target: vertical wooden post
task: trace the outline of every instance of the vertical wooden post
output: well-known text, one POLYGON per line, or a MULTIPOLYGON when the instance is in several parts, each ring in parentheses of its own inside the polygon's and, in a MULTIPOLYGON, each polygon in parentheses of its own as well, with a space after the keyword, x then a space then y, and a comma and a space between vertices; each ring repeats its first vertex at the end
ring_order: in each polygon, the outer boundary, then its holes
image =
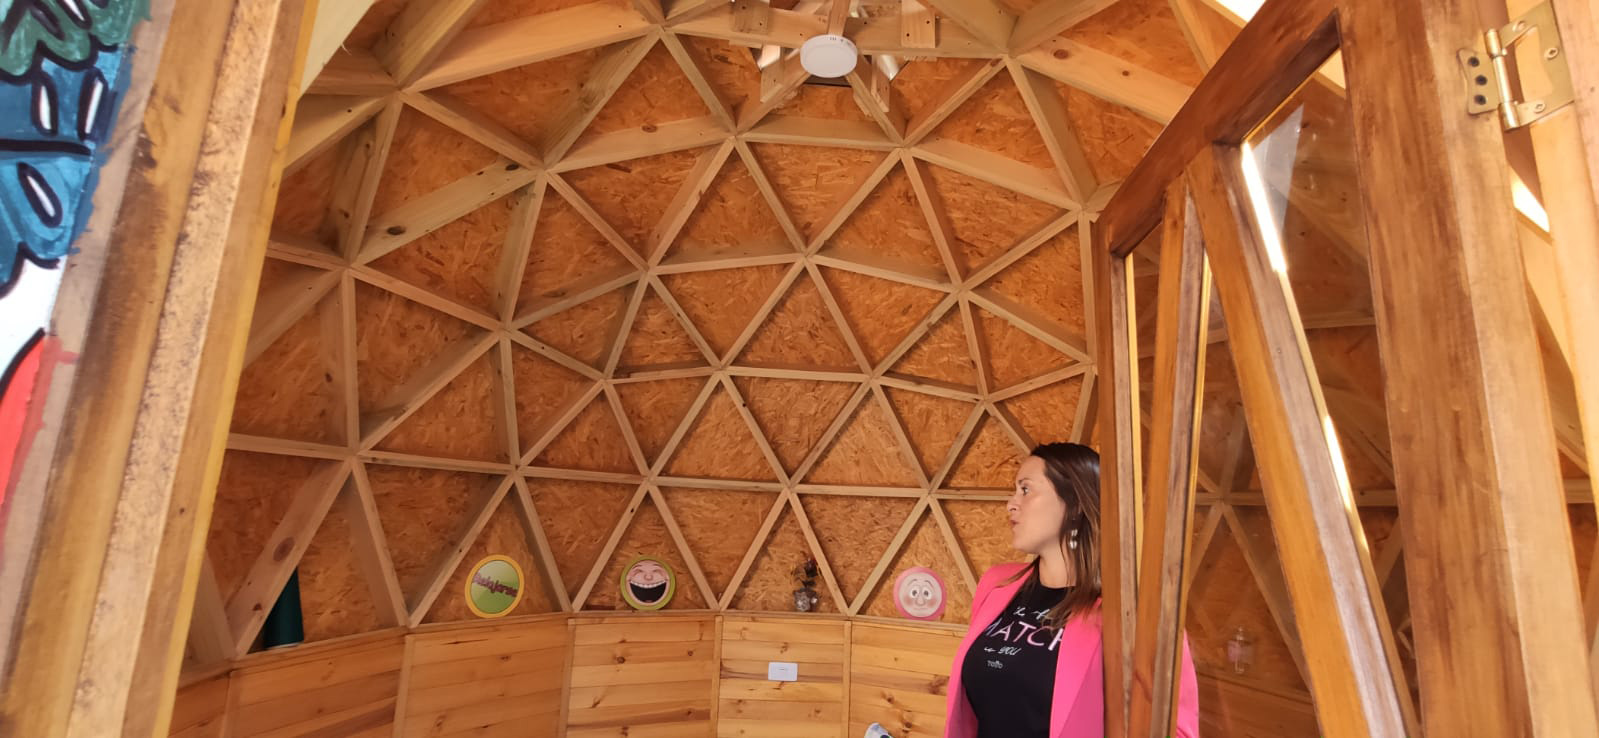
POLYGON ((48 485, 30 582, 17 606, 22 614, 0 721, 0 734, 36 736, 157 735, 166 732, 240 365, 278 177, 273 174, 287 149, 294 98, 288 94, 305 50, 296 43, 307 0, 247 0, 234 4, 181 3, 170 11, 174 43, 165 46, 142 127, 129 137, 141 152, 124 185, 129 206, 117 214, 106 262, 107 278, 90 313, 86 346, 54 458, 45 460, 50 473, 26 477, 48 485))
POLYGON ((1599 735, 1582 638, 1582 614, 1552 427, 1518 252, 1502 134, 1496 117, 1465 113, 1456 50, 1480 43, 1487 19, 1478 3, 1455 0, 1393 0, 1383 3, 1349 3, 1340 16, 1363 201, 1367 222, 1378 332, 1386 374, 1397 486, 1405 495, 1400 510, 1426 725, 1433 735, 1599 735))
POLYGON ((1150 452, 1150 480, 1153 484, 1144 527, 1145 535, 1138 575, 1139 587, 1128 737, 1164 738, 1175 734, 1185 600, 1184 569, 1192 524, 1205 353, 1210 287, 1210 277, 1193 203, 1181 178, 1167 189, 1162 229, 1150 452))
POLYGON ((1132 272, 1125 257, 1114 255, 1102 229, 1092 228, 1094 282, 1096 289, 1099 436, 1101 447, 1101 563, 1106 727, 1108 736, 1126 736, 1136 616, 1137 554, 1140 521, 1141 455, 1142 448, 1132 298, 1132 272))
MULTIPOLYGON (((1332 454, 1332 430, 1281 259, 1269 250, 1248 202, 1237 148, 1205 150, 1189 165, 1188 176, 1225 315, 1251 438, 1271 440, 1256 444, 1257 463, 1298 623, 1321 727, 1328 736, 1398 737, 1410 734, 1385 648, 1386 624, 1374 604, 1380 601, 1348 484, 1332 454)), ((1391 200, 1370 212, 1387 212, 1397 200, 1391 200)))

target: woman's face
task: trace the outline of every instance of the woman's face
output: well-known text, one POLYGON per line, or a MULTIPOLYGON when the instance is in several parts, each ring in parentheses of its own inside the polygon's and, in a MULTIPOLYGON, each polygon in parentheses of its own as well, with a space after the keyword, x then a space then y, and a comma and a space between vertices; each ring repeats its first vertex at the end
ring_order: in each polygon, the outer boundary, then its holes
POLYGON ((1038 554, 1058 547, 1061 527, 1066 515, 1066 506, 1045 474, 1044 460, 1030 455, 1020 465, 1017 472, 1014 491, 1007 503, 1007 511, 1012 530, 1012 546, 1026 553, 1038 554))

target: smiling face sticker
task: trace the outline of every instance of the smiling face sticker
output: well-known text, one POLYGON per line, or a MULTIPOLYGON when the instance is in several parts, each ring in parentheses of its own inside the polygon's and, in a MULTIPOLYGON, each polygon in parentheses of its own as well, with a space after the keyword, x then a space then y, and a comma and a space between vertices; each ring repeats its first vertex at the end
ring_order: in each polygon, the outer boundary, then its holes
POLYGON ((922 620, 936 620, 942 615, 944 608, 944 587, 941 578, 932 570, 922 567, 913 567, 902 572, 896 580, 894 593, 896 609, 905 617, 922 620))
POLYGON ((670 567, 663 562, 653 557, 642 556, 634 560, 624 571, 620 584, 622 597, 629 605, 638 610, 656 610, 665 606, 671 599, 675 591, 675 578, 670 567))

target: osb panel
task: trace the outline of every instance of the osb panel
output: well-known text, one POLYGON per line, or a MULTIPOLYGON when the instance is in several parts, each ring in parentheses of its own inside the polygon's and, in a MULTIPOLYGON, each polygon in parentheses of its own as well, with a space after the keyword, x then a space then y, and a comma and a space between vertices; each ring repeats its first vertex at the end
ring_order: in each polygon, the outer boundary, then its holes
POLYGON ((685 254, 704 256, 789 249, 791 244, 767 202, 760 192, 753 176, 739 156, 729 156, 688 219, 669 252, 669 257, 685 254))
POLYGON ((274 530, 288 511, 306 481, 324 464, 332 463, 297 457, 230 451, 224 453, 206 547, 224 600, 232 599, 274 530))
POLYGON ((874 365, 884 360, 931 311, 943 297, 939 292, 843 270, 823 267, 820 271, 841 311, 848 326, 859 342, 869 361, 874 365))
POLYGON ((870 122, 871 118, 856 103, 853 91, 850 87, 812 84, 802 84, 789 98, 773 112, 778 115, 823 119, 870 122))
POLYGON ((633 558, 642 555, 658 557, 671 568, 676 580, 675 594, 665 609, 704 609, 708 605, 693 579, 684 558, 669 534, 661 513, 650 499, 645 498, 583 606, 584 610, 627 610, 631 608, 619 597, 619 583, 624 569, 633 558))
POLYGON ((727 353, 790 268, 783 265, 765 265, 746 268, 662 275, 662 281, 707 342, 719 356, 727 353))
POLYGON ((1025 452, 1019 449, 999 425, 999 421, 990 416, 984 416, 953 469, 944 486, 953 489, 970 489, 974 491, 994 490, 999 494, 1008 494, 1013 485, 1016 468, 1025 456, 1025 452))
POLYGON ((1033 119, 1010 74, 1002 72, 995 75, 942 123, 933 135, 959 141, 1041 169, 1054 169, 1054 163, 1033 119))
POLYGON ((839 204, 857 191, 866 177, 882 161, 884 154, 872 151, 806 146, 793 146, 757 143, 751 145, 752 152, 800 231, 809 240, 836 210, 839 204))
POLYGON ((985 61, 976 59, 946 58, 925 58, 907 62, 892 82, 890 88, 895 100, 911 117, 915 117, 945 98, 952 86, 985 61))
POLYGON ((596 116, 580 138, 580 142, 605 133, 631 129, 653 130, 666 123, 709 115, 710 111, 664 44, 657 43, 643 58, 596 116))
POLYGON ((1189 601, 1190 615, 1186 621, 1192 656, 1197 666, 1224 671, 1232 670, 1226 654, 1226 643, 1241 626, 1253 643, 1253 663, 1248 674, 1253 678, 1266 680, 1284 687, 1303 690, 1305 686, 1236 540, 1225 521, 1218 528, 1202 567, 1195 575, 1189 601))
POLYGON ((740 356, 739 363, 759 366, 851 370, 858 368, 835 321, 827 310, 820 292, 815 283, 807 277, 800 277, 781 300, 756 332, 740 356))
POLYGON ((512 344, 512 376, 515 393, 516 420, 519 439, 524 451, 535 441, 540 433, 551 423, 585 390, 589 382, 585 377, 537 354, 512 344))
POLYGON ((1084 332, 1085 317, 1084 294, 1078 226, 1072 225, 1060 234, 1041 245, 984 284, 998 293, 1028 307, 1078 333, 1084 332))
POLYGON ((497 154, 480 143, 409 107, 405 107, 400 115, 377 191, 373 207, 373 214, 386 214, 405 201, 431 192, 473 173, 497 160, 497 154))
POLYGON ((792 473, 816 445, 855 390, 855 386, 847 383, 750 377, 735 377, 734 381, 763 434, 770 443, 785 471, 792 473))
MULTIPOLYGON (((468 24, 468 28, 485 26, 516 19, 534 16, 580 5, 589 4, 597 0, 497 0, 484 4, 482 10, 477 12, 468 24)), ((598 0, 608 4, 626 5, 620 0, 598 0)))
POLYGON ((948 216, 953 237, 951 248, 963 276, 968 276, 1013 246, 1026 235, 1036 230, 1059 212, 1053 206, 997 186, 930 164, 924 164, 948 216))
POLYGON ((364 577, 353 547, 353 537, 367 535, 353 527, 345 502, 348 491, 330 509, 297 566, 305 641, 310 642, 371 631, 382 627, 370 587, 364 577))
POLYGON ((900 451, 893 430, 875 398, 867 397, 857 408, 854 414, 808 476, 807 482, 818 484, 913 487, 920 484, 909 462, 900 451))
POLYGON ((942 622, 957 623, 969 622, 972 595, 942 533, 931 515, 925 513, 921 520, 917 522, 912 534, 905 542, 864 608, 863 614, 885 617, 901 617, 894 604, 894 584, 899 575, 908 568, 923 567, 933 570, 943 580, 945 609, 938 620, 942 622))
POLYGON ((943 262, 910 180, 902 167, 895 167, 834 234, 828 244, 845 250, 870 255, 875 259, 901 263, 912 269, 944 271, 943 262))
POLYGON ((645 295, 624 343, 619 363, 621 367, 631 369, 666 366, 703 365, 706 361, 686 330, 652 287, 645 295))
POLYGON ((635 490, 630 486, 564 480, 528 478, 527 483, 558 570, 570 596, 575 596, 593 567, 605 543, 623 514, 635 490))
POLYGON ((1300 217, 1296 200, 1290 205, 1288 221, 1281 230, 1283 249, 1289 269, 1289 281, 1296 298, 1296 305, 1303 317, 1340 312, 1357 312, 1370 315, 1372 308, 1371 284, 1365 266, 1343 248, 1335 243, 1324 231, 1300 217))
POLYGON ((611 346, 614 329, 622 317, 634 287, 629 285, 576 305, 530 325, 524 329, 528 335, 561 351, 595 368, 601 368, 611 346))
POLYGON ((854 600, 916 503, 914 499, 891 497, 860 497, 836 495, 804 495, 802 504, 835 579, 846 598, 854 600))
POLYGON ((720 40, 683 35, 678 37, 692 58, 696 61, 707 81, 736 119, 749 99, 758 99, 760 91, 760 72, 749 49, 720 40))
POLYGON ((230 427, 233 432, 336 444, 344 442, 338 426, 342 415, 342 397, 327 370, 323 348, 340 340, 339 334, 324 335, 320 308, 312 308, 241 373, 230 427))
POLYGON ((553 188, 545 192, 534 231, 518 297, 517 312, 521 313, 530 302, 536 300, 558 299, 566 295, 573 286, 595 276, 624 272, 631 266, 619 252, 553 188))
POLYGON ((492 366, 498 355, 491 351, 471 364, 385 438, 377 447, 382 450, 433 456, 503 462, 508 456, 500 424, 502 411, 494 390, 499 377, 492 366))
POLYGON ((1027 333, 1007 320, 974 306, 973 311, 981 341, 985 347, 990 381, 995 388, 1002 389, 1070 365, 1073 361, 1064 354, 1027 333))
POLYGON ((367 473, 385 538, 400 586, 408 601, 414 601, 427 586, 442 556, 460 540, 499 480, 487 475, 393 466, 368 465, 367 473))
POLYGON ((496 281, 513 207, 512 198, 506 197, 485 206, 373 262, 373 267, 407 282, 474 307, 488 314, 497 314, 496 281))
POLYGON ((1065 37, 1190 86, 1196 86, 1204 75, 1167 0, 1122 0, 1076 25, 1065 33, 1065 37))
POLYGON ((514 499, 508 495, 493 514, 472 547, 463 558, 427 614, 425 623, 478 620, 466 603, 466 584, 476 564, 489 555, 504 555, 515 561, 522 571, 524 579, 522 600, 508 612, 507 616, 536 614, 554 612, 560 609, 553 599, 550 588, 532 547, 532 537, 514 499))
POLYGON ((410 0, 377 0, 364 15, 344 41, 344 47, 359 50, 370 50, 380 39, 390 24, 405 8, 410 0))
POLYGON ((702 378, 691 377, 645 382, 615 384, 623 409, 648 463, 654 463, 698 396, 705 382, 702 378))
POLYGON ((471 328, 465 323, 376 287, 357 281, 355 285, 356 299, 355 315, 358 388, 360 408, 363 413, 377 409, 390 400, 393 392, 409 380, 447 347, 466 337, 471 328))
POLYGON ((535 465, 563 468, 626 473, 638 473, 638 468, 628 448, 620 426, 605 395, 595 395, 590 403, 534 460, 535 465))
POLYGON ((1068 119, 1082 146, 1084 153, 1097 180, 1102 183, 1123 179, 1129 174, 1162 129, 1162 125, 1121 106, 1103 100, 1074 88, 1057 83, 1057 88, 1066 101, 1068 119))
POLYGON ((590 75, 603 49, 589 49, 583 51, 462 81, 442 88, 442 92, 457 99, 525 141, 542 148, 562 132, 549 128, 577 99, 583 85, 590 75))
MULTIPOLYGON (((785 507, 743 582, 738 584, 738 594, 731 602, 731 610, 793 611, 793 592, 803 586, 797 573, 807 558, 815 556, 804 537, 792 507, 785 507)), ((823 578, 818 577, 813 587, 819 596, 819 602, 813 612, 837 612, 841 608, 832 600, 823 578)))
POLYGON ((904 356, 892 369, 892 373, 910 377, 941 382, 968 389, 975 389, 977 382, 976 367, 972 360, 959 308, 953 306, 904 356))
POLYGON ((735 407, 732 399, 725 389, 717 387, 664 469, 667 475, 678 476, 775 481, 776 477, 744 420, 735 407))
POLYGON ((1011 413, 1026 434, 1037 444, 1054 442, 1069 441, 1076 417, 1082 384, 1081 377, 1074 377, 1019 396, 1002 404, 1011 413))
MULTIPOLYGON (((1220 479, 1224 469, 1234 461, 1230 454, 1227 440, 1237 427, 1245 429, 1241 396, 1230 351, 1230 344, 1217 343, 1208 345, 1206 353, 1205 389, 1202 400, 1202 414, 1199 432, 1198 461, 1199 467, 1214 479, 1220 479)), ((1253 447, 1253 439, 1246 439, 1253 447)), ((1149 434, 1145 433, 1146 445, 1149 434)), ((1147 403, 1151 400, 1140 400, 1147 403)))
POLYGON ((725 592, 777 496, 776 492, 740 491, 679 488, 662 488, 668 506, 699 566, 717 597, 725 592))
POLYGON ((331 197, 339 172, 339 166, 345 145, 331 146, 285 178, 281 184, 272 214, 272 231, 329 244, 335 243, 338 236, 336 227, 328 216, 331 197))
POLYGON ((1024 561, 1028 556, 1014 548, 1005 503, 1001 501, 944 500, 939 502, 974 573, 979 576, 999 563, 1024 561))
POLYGON ((561 175, 607 223, 613 227, 640 255, 647 255, 652 245, 650 238, 687 175, 703 152, 697 149, 669 153, 568 172, 561 175))
POLYGON ((892 388, 885 388, 886 395, 909 439, 925 471, 932 474, 941 468, 948 456, 961 429, 970 417, 975 404, 947 398, 892 388))

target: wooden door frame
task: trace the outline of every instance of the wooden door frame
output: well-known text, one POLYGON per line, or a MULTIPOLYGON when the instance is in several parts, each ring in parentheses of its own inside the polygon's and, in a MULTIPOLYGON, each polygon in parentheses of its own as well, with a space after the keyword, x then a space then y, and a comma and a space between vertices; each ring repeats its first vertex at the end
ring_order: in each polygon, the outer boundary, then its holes
POLYGON ((152 17, 136 33, 133 92, 123 108, 109 161, 125 170, 106 169, 88 237, 101 251, 72 262, 90 268, 68 275, 51 325, 79 357, 45 399, 47 429, 24 460, 13 500, 29 500, 31 513, 6 518, 7 623, 0 734, 37 736, 166 735, 248 327, 296 96, 288 94, 304 57, 301 23, 316 0, 242 0, 209 4, 154 0, 152 17))
MULTIPOLYGON (((1244 29, 1104 210, 1095 229, 1095 273, 1099 276, 1100 354, 1107 368, 1099 402, 1103 437, 1115 447, 1105 455, 1104 530, 1132 532, 1107 541, 1105 570, 1107 723, 1111 735, 1126 734, 1129 684, 1154 678, 1132 655, 1125 622, 1131 590, 1125 580, 1137 559, 1136 476, 1136 380, 1124 371, 1128 312, 1125 258, 1160 217, 1163 190, 1200 158, 1223 183, 1237 164, 1228 153, 1339 47, 1343 49, 1365 213, 1384 212, 1366 222, 1379 342, 1383 354, 1397 486, 1414 491, 1400 507, 1405 551, 1419 573, 1409 578, 1426 728, 1436 734, 1595 734, 1595 705, 1586 649, 1574 649, 1584 632, 1548 400, 1538 389, 1543 376, 1518 252, 1508 177, 1503 138, 1496 117, 1466 114, 1456 52, 1480 42, 1482 29, 1503 23, 1474 3, 1451 0, 1395 0, 1381 4, 1350 0, 1270 0, 1244 29)), ((1392 682, 1385 688, 1352 666, 1371 662, 1372 639, 1364 637, 1366 655, 1332 664, 1311 655, 1311 681, 1328 735, 1359 734, 1347 711, 1364 709, 1393 731, 1392 682)), ((1313 579, 1369 585, 1369 572, 1335 572, 1327 559, 1309 570, 1284 557, 1285 573, 1294 591, 1313 579)), ((1278 346, 1293 333, 1280 326, 1234 340, 1278 346)), ((1320 527, 1299 532, 1345 538, 1330 509, 1320 527)), ((1280 385, 1272 404, 1277 415, 1294 406, 1280 385)), ((1248 210, 1213 199, 1211 209, 1248 210)), ((1326 648, 1312 631, 1304 646, 1326 648)), ((1218 287, 1240 277, 1216 273, 1218 287)), ((1347 644, 1349 621, 1334 631, 1347 644)), ((1294 592, 1301 613, 1312 602, 1294 592)), ((1352 530, 1358 537, 1360 524, 1349 507, 1352 530)))

